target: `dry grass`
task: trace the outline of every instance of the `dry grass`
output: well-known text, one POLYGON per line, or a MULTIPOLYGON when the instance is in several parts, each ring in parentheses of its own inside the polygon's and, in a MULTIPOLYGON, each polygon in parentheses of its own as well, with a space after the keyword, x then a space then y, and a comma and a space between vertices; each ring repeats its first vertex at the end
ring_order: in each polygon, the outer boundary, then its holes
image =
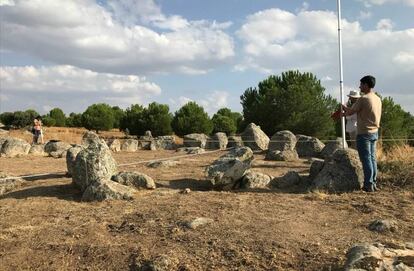
POLYGON ((378 167, 381 174, 380 177, 381 181, 383 184, 395 187, 401 187, 407 189, 414 189, 414 148, 408 145, 395 145, 386 151, 385 152, 383 148, 379 148, 377 155, 378 159, 378 167))

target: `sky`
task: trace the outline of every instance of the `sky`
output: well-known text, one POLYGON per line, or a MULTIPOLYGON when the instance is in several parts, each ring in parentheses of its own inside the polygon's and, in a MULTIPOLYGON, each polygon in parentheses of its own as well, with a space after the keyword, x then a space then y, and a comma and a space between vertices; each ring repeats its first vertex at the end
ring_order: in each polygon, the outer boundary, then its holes
MULTIPOLYGON (((270 75, 278 75, 289 70, 314 73, 328 93, 340 101, 336 1, 330 0, 288 1, 274 0, 48 0, 0 0, 0 112, 34 109, 43 114, 58 106, 67 114, 71 112, 81 113, 92 103, 106 103, 126 108, 133 104, 147 105, 152 102, 168 104, 172 113, 189 101, 196 101, 211 115, 224 106, 241 113, 240 97, 247 88, 256 86, 270 75)), ((385 97, 390 96, 407 111, 414 112, 414 0, 342 0, 342 21, 344 93, 358 89, 360 77, 370 74, 377 78, 376 91, 385 97)))

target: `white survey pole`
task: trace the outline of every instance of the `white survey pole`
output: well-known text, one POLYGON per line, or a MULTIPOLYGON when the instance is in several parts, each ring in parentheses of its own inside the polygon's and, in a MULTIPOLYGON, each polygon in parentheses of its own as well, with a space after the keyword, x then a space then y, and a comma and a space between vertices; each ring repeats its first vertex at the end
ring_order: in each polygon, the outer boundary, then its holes
MULTIPOLYGON (((342 46, 341 25, 341 4, 340 0, 337 0, 338 26, 338 33, 339 53, 339 66, 340 82, 339 80, 340 86, 340 96, 341 104, 345 103, 344 99, 343 86, 343 72, 342 65, 343 67, 342 50, 342 46)), ((344 149, 346 148, 346 144, 345 125, 345 117, 341 115, 341 120, 342 140, 342 145, 344 149)))

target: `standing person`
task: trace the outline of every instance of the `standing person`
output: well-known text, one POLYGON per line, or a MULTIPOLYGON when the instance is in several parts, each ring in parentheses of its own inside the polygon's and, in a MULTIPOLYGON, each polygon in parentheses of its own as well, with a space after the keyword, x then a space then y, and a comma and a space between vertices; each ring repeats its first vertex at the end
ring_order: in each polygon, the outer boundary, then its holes
POLYGON ((39 143, 39 139, 40 137, 40 141, 43 145, 43 140, 42 123, 41 118, 42 117, 38 116, 34 119, 34 125, 33 127, 34 131, 33 142, 34 144, 38 144, 39 143))
MULTIPOLYGON (((346 127, 345 129, 349 137, 350 141, 350 142, 349 146, 354 149, 356 149, 357 128, 357 114, 353 114, 353 115, 346 116, 346 127)), ((352 91, 352 89, 348 95, 349 99, 347 105, 347 107, 352 107, 352 106, 361 96, 359 92, 357 91, 352 91)))
POLYGON ((376 150, 376 143, 378 139, 378 131, 380 124, 382 105, 381 99, 376 94, 373 89, 375 87, 376 79, 372 75, 367 75, 360 79, 360 84, 359 88, 364 95, 351 107, 343 106, 345 116, 349 116, 357 113, 357 149, 363 167, 364 175, 364 183, 363 190, 367 192, 372 192, 377 190, 377 185, 376 181, 377 173, 376 150))

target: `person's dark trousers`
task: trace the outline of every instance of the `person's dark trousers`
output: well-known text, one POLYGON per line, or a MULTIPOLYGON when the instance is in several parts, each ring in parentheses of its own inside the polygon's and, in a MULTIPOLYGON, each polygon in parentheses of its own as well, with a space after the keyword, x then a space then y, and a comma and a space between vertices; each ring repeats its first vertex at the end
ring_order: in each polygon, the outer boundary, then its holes
POLYGON ((378 132, 372 133, 357 135, 357 148, 360 159, 363 167, 364 177, 364 191, 374 191, 376 188, 377 166, 376 157, 376 143, 378 139, 378 132))

